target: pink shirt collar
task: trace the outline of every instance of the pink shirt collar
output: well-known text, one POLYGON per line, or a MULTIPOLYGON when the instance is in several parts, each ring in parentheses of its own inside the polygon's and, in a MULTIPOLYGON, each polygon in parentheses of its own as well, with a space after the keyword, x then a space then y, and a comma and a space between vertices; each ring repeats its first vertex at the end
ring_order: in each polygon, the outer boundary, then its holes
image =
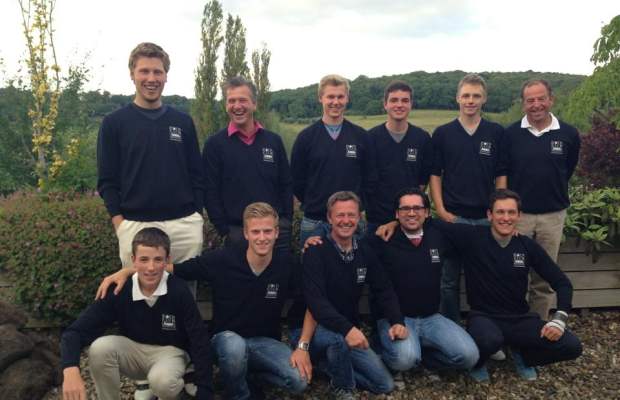
POLYGON ((229 122, 227 129, 227 132, 229 137, 237 133, 240 140, 246 144, 251 145, 254 141, 259 130, 264 128, 258 121, 254 121, 254 128, 248 137, 243 133, 241 131, 233 122, 229 122))

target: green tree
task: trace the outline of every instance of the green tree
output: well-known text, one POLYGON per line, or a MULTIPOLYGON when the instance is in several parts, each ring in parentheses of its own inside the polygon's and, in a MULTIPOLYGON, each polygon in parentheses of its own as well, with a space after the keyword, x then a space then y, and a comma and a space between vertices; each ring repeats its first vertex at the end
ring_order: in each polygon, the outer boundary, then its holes
POLYGON ((257 119, 261 120, 267 123, 269 119, 268 116, 268 109, 270 101, 270 85, 268 73, 269 65, 271 56, 271 52, 267 48, 264 43, 261 50, 254 50, 252 53, 252 65, 253 71, 252 78, 257 90, 257 119))
POLYGON ((235 76, 241 76, 249 78, 249 69, 246 60, 246 30, 238 16, 234 17, 228 13, 225 36, 225 55, 222 76, 222 82, 235 76))
POLYGON ((217 69, 218 51, 223 41, 221 25, 223 17, 222 4, 217 0, 211 0, 204 6, 201 28, 202 51, 195 74, 195 98, 191 106, 191 113, 196 125, 198 137, 202 141, 219 127, 221 116, 216 98, 218 90, 218 76, 217 69))

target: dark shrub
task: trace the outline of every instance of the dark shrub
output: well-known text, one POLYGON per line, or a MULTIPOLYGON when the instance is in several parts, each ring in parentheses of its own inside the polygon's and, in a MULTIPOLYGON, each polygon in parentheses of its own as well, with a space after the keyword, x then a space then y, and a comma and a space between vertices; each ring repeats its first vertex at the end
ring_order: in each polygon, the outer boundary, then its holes
POLYGON ((579 163, 577 173, 580 177, 585 178, 585 183, 596 188, 609 187, 620 187, 620 131, 612 121, 612 113, 605 115, 596 114, 593 118, 592 130, 587 134, 582 136, 582 142, 579 163))

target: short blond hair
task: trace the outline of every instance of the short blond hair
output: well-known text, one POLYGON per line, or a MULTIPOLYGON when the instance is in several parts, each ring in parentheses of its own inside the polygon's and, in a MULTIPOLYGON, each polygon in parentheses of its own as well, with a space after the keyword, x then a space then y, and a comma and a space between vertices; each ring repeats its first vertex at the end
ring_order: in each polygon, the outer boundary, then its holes
POLYGON ((350 85, 349 81, 345 78, 339 75, 335 74, 330 74, 323 77, 320 81, 318 88, 318 97, 320 98, 322 95, 326 86, 339 86, 344 85, 345 87, 347 96, 349 96, 350 89, 350 85))
POLYGON ((258 218, 273 217, 274 219, 275 226, 278 226, 279 222, 279 217, 277 212, 272 206, 267 203, 263 202, 255 202, 250 204, 244 209, 243 216, 243 223, 245 228, 249 219, 258 218))
POLYGON ((130 71, 134 70, 137 60, 142 57, 151 58, 159 58, 162 62, 166 74, 169 70, 170 66, 170 60, 169 56, 163 49, 163 48, 156 44, 148 42, 144 42, 137 45, 132 51, 129 58, 128 65, 130 71))

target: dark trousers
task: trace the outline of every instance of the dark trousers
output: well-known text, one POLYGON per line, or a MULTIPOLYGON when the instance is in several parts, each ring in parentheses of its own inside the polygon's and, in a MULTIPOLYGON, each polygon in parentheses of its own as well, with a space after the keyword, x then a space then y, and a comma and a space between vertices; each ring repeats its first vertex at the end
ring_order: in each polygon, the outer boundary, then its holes
MULTIPOLYGON (((291 220, 284 218, 279 218, 279 234, 274 247, 274 251, 283 251, 290 252, 292 229, 291 220)), ((229 232, 225 239, 224 243, 226 247, 247 247, 247 242, 244 235, 242 226, 233 225, 229 225, 229 232)))
POLYGON ((478 347, 480 355, 478 366, 483 365, 492 353, 497 351, 505 344, 515 348, 520 352, 526 365, 530 366, 543 365, 561 361, 571 360, 580 356, 582 352, 581 341, 571 332, 566 330, 561 338, 557 341, 552 341, 540 336, 541 329, 547 323, 534 313, 520 315, 500 316, 471 311, 468 316, 467 329, 478 347))

